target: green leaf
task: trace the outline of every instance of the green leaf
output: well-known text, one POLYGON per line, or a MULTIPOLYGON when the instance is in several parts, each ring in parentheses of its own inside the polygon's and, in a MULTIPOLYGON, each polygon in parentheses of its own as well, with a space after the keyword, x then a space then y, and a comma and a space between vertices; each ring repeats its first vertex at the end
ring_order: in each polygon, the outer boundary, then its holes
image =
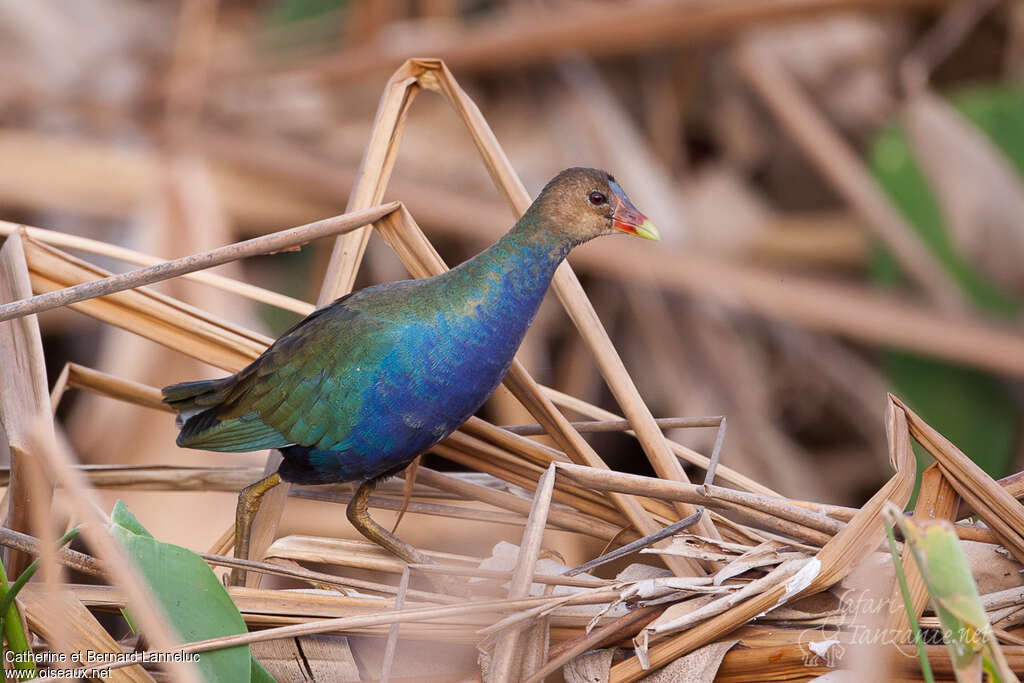
POLYGON ((251 657, 250 683, 277 683, 271 675, 256 659, 255 657, 251 657))
MULTIPOLYGON (((111 515, 111 533, 134 562, 181 639, 187 642, 247 632, 244 621, 228 593, 206 562, 186 548, 158 541, 143 527, 122 502, 118 500, 111 515)), ((205 681, 231 683, 248 680, 264 682, 273 680, 251 655, 248 646, 242 645, 199 654, 198 667, 205 681)))
POLYGON ((989 671, 991 681, 1016 680, 994 636, 975 584, 971 570, 952 524, 945 520, 930 520, 925 524, 919 524, 910 517, 903 515, 893 506, 888 506, 884 512, 888 520, 898 525, 904 537, 905 552, 909 549, 916 562, 943 630, 943 635, 958 681, 980 680, 982 670, 989 671))

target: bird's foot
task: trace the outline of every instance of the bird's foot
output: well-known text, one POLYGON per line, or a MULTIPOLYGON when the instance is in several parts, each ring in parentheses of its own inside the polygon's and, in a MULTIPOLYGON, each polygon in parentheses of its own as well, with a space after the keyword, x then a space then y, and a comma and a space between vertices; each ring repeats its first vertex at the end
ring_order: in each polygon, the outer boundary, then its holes
MULTIPOLYGON (((240 559, 249 559, 249 551, 252 523, 260 508, 264 495, 281 482, 280 476, 275 473, 240 490, 236 512, 234 556, 240 559)), ((242 569, 234 568, 231 573, 230 585, 244 585, 246 572, 242 569)))

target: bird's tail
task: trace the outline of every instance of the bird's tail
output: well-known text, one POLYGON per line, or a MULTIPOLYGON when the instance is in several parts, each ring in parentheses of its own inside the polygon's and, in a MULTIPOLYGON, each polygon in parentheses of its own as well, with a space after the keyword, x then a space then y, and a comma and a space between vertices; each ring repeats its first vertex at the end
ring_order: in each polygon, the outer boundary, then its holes
POLYGON ((162 389, 163 402, 169 405, 178 413, 177 422, 179 427, 183 426, 190 418, 208 409, 220 405, 224 400, 233 383, 234 377, 230 376, 224 378, 209 380, 190 381, 167 386, 162 389))

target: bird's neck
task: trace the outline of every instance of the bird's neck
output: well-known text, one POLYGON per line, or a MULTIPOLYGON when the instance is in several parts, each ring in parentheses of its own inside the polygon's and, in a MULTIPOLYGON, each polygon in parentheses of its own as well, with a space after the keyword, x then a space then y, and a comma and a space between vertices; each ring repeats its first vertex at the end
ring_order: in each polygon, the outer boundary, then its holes
POLYGON ((531 283, 541 288, 542 295, 557 267, 576 244, 563 234, 547 228, 539 218, 527 213, 514 227, 493 245, 459 267, 466 270, 468 275, 481 281, 492 281, 509 277, 514 278, 529 290, 531 283))
POLYGON ((505 235, 493 245, 473 258, 461 264, 449 273, 446 294, 452 306, 478 317, 502 320, 514 327, 528 325, 540 304, 557 267, 575 245, 573 241, 549 229, 528 213, 505 235))

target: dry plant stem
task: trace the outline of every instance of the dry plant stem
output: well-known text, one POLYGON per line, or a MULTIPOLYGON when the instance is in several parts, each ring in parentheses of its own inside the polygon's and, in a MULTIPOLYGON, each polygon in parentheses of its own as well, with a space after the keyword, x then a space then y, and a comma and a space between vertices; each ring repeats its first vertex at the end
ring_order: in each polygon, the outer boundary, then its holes
MULTIPOLYGON (((380 683, 388 683, 397 646, 401 623, 395 623, 390 626, 385 648, 380 679, 380 683)), ((408 589, 410 574, 410 570, 408 566, 403 569, 400 580, 394 603, 394 609, 397 611, 402 609, 404 605, 404 600, 408 589)))
POLYGON ((549 661, 541 668, 530 676, 524 683, 541 683, 548 676, 559 670, 572 659, 586 652, 612 644, 633 636, 641 629, 665 610, 667 606, 649 606, 636 608, 612 622, 571 640, 560 643, 551 649, 549 661))
MULTIPOLYGON (((271 339, 215 317, 201 310, 147 289, 122 291, 108 296, 72 304, 71 308, 135 333, 175 350, 231 372, 236 372, 254 359, 271 343, 271 339)), ((61 251, 26 238, 24 244, 34 291, 49 291, 107 276, 107 272, 61 251)))
MULTIPOLYGON (((400 144, 405 119, 412 101, 420 89, 410 64, 406 64, 395 72, 389 80, 381 97, 367 146, 345 211, 358 211, 380 203, 390 178, 400 144)), ((336 239, 317 303, 322 305, 351 291, 371 232, 368 226, 336 239)))
MULTIPOLYGON (((454 565, 409 565, 414 568, 425 573, 445 573, 457 576, 462 576, 500 580, 504 581, 510 579, 512 574, 510 571, 496 570, 491 570, 473 567, 466 567, 454 565)), ((568 576, 564 574, 554 575, 534 574, 531 579, 532 582, 548 585, 556 585, 572 586, 584 588, 600 588, 610 586, 613 582, 603 579, 584 576, 568 576)))
MULTIPOLYGON (((527 621, 546 617, 559 607, 566 603, 571 597, 583 594, 577 593, 552 597, 550 590, 553 586, 547 584, 544 595, 550 598, 548 603, 534 607, 530 609, 512 614, 484 627, 477 630, 478 634, 485 637, 499 632, 506 631, 511 627, 520 625, 527 621)), ((527 626, 523 626, 524 631, 527 626)))
POLYGON ((925 422, 898 399, 891 396, 891 400, 905 411, 911 434, 939 463, 944 475, 956 491, 1001 540, 1018 562, 1024 562, 1024 507, 1004 488, 997 483, 947 439, 925 422))
POLYGON ((396 201, 385 205, 339 216, 219 248, 140 269, 36 296, 31 299, 0 305, 0 321, 35 313, 130 289, 147 285, 251 256, 270 253, 304 244, 319 237, 351 231, 379 219, 400 206, 396 201))
MULTIPOLYGON (((305 580, 314 585, 329 585, 341 588, 353 588, 394 595, 396 588, 391 585, 347 577, 338 577, 330 574, 271 563, 245 560, 212 553, 196 553, 210 564, 217 566, 238 567, 253 571, 305 580)), ((69 568, 94 576, 106 576, 103 563, 89 555, 65 548, 57 552, 56 559, 69 568)), ((0 545, 17 549, 34 557, 40 555, 40 541, 34 537, 14 531, 5 527, 0 527, 0 545)), ((463 602, 462 599, 414 589, 409 589, 408 597, 427 602, 463 602)), ((576 585, 584 587, 594 587, 599 584, 594 580, 580 579, 573 581, 556 577, 535 577, 533 581, 554 583, 560 585, 576 585)), ((494 572, 494 578, 508 578, 510 572, 494 572)), ((445 570, 451 573, 456 570, 448 566, 445 570)))
MULTIPOLYGON (((421 466, 418 472, 418 480, 424 484, 460 495, 468 499, 482 502, 521 514, 528 514, 531 506, 528 500, 483 486, 465 482, 421 466)), ((549 511, 548 522, 564 529, 581 533, 605 540, 612 540, 621 532, 620 528, 579 512, 553 509, 549 511)))
POLYGON ((551 656, 547 664, 527 679, 523 683, 541 683, 546 678, 568 664, 569 660, 591 650, 600 648, 634 636, 666 609, 667 605, 655 605, 650 607, 638 607, 619 617, 613 622, 594 630, 587 634, 563 642, 551 648, 551 656))
POLYGON ((633 493, 644 491, 643 495, 666 499, 670 497, 701 505, 731 509, 741 506, 756 512, 763 512, 830 535, 838 533, 844 526, 841 522, 797 506, 790 505, 787 501, 711 485, 682 484, 654 478, 616 472, 600 472, 570 464, 558 463, 559 471, 570 479, 586 486, 600 490, 617 490, 633 493))
POLYGON ((65 391, 70 388, 86 389, 99 395, 165 412, 174 413, 173 409, 163 401, 159 390, 147 385, 115 377, 106 373, 75 363, 69 362, 64 367, 50 394, 51 411, 55 412, 65 391))
MULTIPOLYGON (((39 242, 61 248, 88 252, 139 266, 153 266, 165 263, 164 259, 138 252, 116 245, 75 235, 0 220, 0 237, 23 231, 31 238, 39 242)), ((181 277, 256 301, 307 316, 316 307, 312 304, 243 282, 212 273, 198 271, 184 274, 181 277)))
MULTIPOLYGON (((718 427, 723 419, 720 415, 713 417, 692 417, 658 418, 655 421, 659 428, 666 429, 705 427, 718 427)), ((631 424, 626 420, 608 420, 603 421, 571 422, 572 427, 582 434, 587 433, 631 432, 631 424)), ((546 434, 545 430, 539 425, 510 425, 499 427, 505 430, 523 436, 537 436, 546 434)))
MULTIPOLYGON (((7 497, 8 507, 0 513, 6 515, 6 525, 21 532, 30 531, 30 491, 27 470, 37 466, 34 461, 37 456, 28 445, 33 424, 40 424, 49 438, 53 437, 54 429, 46 392, 47 384, 44 353, 37 318, 33 316, 0 324, 0 367, 5 368, 0 390, 0 431, 6 435, 11 461, 11 477, 7 497)), ((0 249, 0 302, 18 299, 31 294, 30 278, 22 239, 15 235, 8 238, 0 249)), ((4 567, 13 581, 29 564, 30 558, 23 553, 7 552, 4 567)), ((49 502, 49 492, 43 497, 49 502)))
MULTIPOLYGON (((435 516, 516 526, 524 526, 526 520, 525 516, 508 512, 482 509, 476 506, 462 505, 449 505, 427 502, 411 501, 407 503, 402 499, 371 495, 366 500, 369 508, 435 516)), ((311 487, 293 487, 289 493, 290 497, 341 504, 348 504, 355 494, 332 491, 324 491, 311 487)))
MULTIPOLYGON (((527 597, 536 565, 551 503, 556 475, 555 465, 553 463, 539 480, 532 509, 520 544, 517 561, 508 590, 508 598, 512 600, 527 597)), ((520 628, 512 627, 507 629, 499 636, 495 644, 488 677, 496 683, 505 683, 518 679, 518 672, 522 665, 519 655, 522 632, 520 628)))
MULTIPOLYGON (((79 465, 76 469, 81 470, 92 487, 125 490, 190 491, 218 491, 237 492, 260 476, 261 469, 249 467, 223 467, 195 468, 171 466, 119 465, 79 465)), ((0 468, 0 486, 7 486, 9 472, 6 468, 0 468)))
POLYGON ((965 308, 961 292, 931 254, 913 229, 887 199, 855 153, 837 133, 772 54, 748 41, 735 51, 733 62, 737 70, 758 93, 793 138, 836 189, 865 218, 865 225, 873 229, 874 234, 886 244, 904 269, 938 305, 949 310, 965 308))
MULTIPOLYGON (((912 450, 906 413, 890 399, 886 413, 886 426, 890 457, 896 473, 860 510, 850 522, 818 552, 815 558, 821 565, 810 584, 798 595, 808 595, 828 588, 848 574, 861 560, 866 553, 878 548, 885 535, 881 511, 887 501, 902 507, 908 501, 913 489, 916 471, 916 460, 912 450)), ((658 668, 679 657, 719 638, 778 604, 785 592, 781 586, 766 591, 678 635, 652 645, 648 651, 651 668, 658 668)), ((612 666, 610 681, 635 681, 650 673, 636 656, 612 666)))
MULTIPOLYGON (((210 564, 232 568, 236 567, 261 573, 301 579, 318 586, 325 585, 336 587, 341 589, 352 588, 377 592, 388 595, 394 595, 397 589, 393 585, 348 577, 341 577, 271 562, 260 562, 207 553, 196 553, 210 564)), ((415 589, 409 589, 406 595, 419 601, 441 603, 463 603, 464 599, 415 589)))
MULTIPOLYGON (((450 461, 491 475, 527 490, 533 490, 536 486, 536 480, 531 473, 525 473, 515 470, 492 465, 486 459, 473 456, 456 449, 452 449, 436 445, 431 451, 450 461)), ((571 506, 582 513, 591 515, 610 524, 626 526, 628 522, 621 513, 591 500, 589 496, 577 495, 583 488, 556 486, 554 497, 557 502, 571 506)))
MULTIPOLYGON (((535 488, 536 482, 544 470, 550 465, 551 461, 546 462, 539 466, 517 456, 516 452, 509 452, 502 448, 492 446, 485 442, 457 431, 440 445, 445 449, 453 449, 471 457, 482 459, 492 463, 496 466, 516 472, 533 481, 527 488, 535 488)), ((621 517, 610 504, 608 500, 595 492, 560 481, 556 485, 557 490, 571 492, 576 496, 587 500, 596 505, 605 507, 608 513, 621 517)), ((673 512, 664 505, 665 510, 661 514, 671 516, 673 512)))
POLYGON ((477 417, 472 417, 460 427, 460 431, 513 452, 535 464, 544 467, 554 461, 563 461, 568 462, 569 458, 561 451, 556 449, 500 428, 477 417))
MULTIPOLYGON (((52 436, 48 436, 46 426, 41 425, 29 435, 34 451, 51 472, 52 478, 64 487, 64 498, 78 518, 84 521, 82 532, 88 542, 99 554, 109 575, 125 592, 132 606, 133 617, 146 635, 147 639, 160 649, 175 649, 178 638, 132 563, 105 529, 107 523, 99 509, 98 502, 82 476, 74 467, 72 457, 52 436)), ((193 663, 168 661, 164 667, 183 683, 198 683, 200 679, 193 663)))
MULTIPOLYGON (((45 605, 44 609, 51 614, 61 614, 61 593, 67 580, 63 567, 56 559, 58 533, 55 528, 52 509, 55 504, 60 511, 62 507, 62 499, 51 500, 53 489, 44 472, 44 467, 26 467, 22 475, 26 478, 30 492, 29 503, 29 518, 34 532, 39 540, 39 560, 44 588, 42 601, 45 605)), ((48 641, 53 643, 70 658, 71 652, 69 645, 73 640, 69 623, 62 620, 49 626, 51 630, 47 635, 48 641)), ((53 426, 48 420, 44 423, 49 429, 53 426)))
MULTIPOLYGON (((592 404, 549 387, 541 387, 545 393, 555 404, 595 419, 608 421, 621 420, 620 416, 592 404)), ((717 468, 719 479, 730 486, 754 493, 771 496, 780 496, 776 492, 724 465, 717 468)), ((669 444, 675 455, 689 463, 706 470, 710 467, 710 458, 673 441, 669 440, 669 444)), ((626 431, 627 434, 634 435, 632 431, 626 431)))
MULTIPOLYGON (((95 576, 103 576, 102 565, 96 559, 89 555, 65 548, 57 552, 57 560, 66 566, 81 572, 95 576)), ((28 555, 39 556, 41 552, 39 540, 32 536, 15 531, 5 527, 0 527, 0 545, 18 550, 28 555)))
MULTIPOLYGON (((371 614, 325 619, 190 643, 174 649, 148 650, 147 655, 195 652, 202 652, 256 642, 324 633, 342 632, 351 629, 411 622, 436 620, 450 617, 527 609, 552 601, 549 596, 538 596, 514 600, 482 601, 452 605, 379 612, 371 614)), ((575 596, 565 604, 600 604, 618 598, 618 590, 609 590, 575 596)), ((107 668, 118 668, 131 664, 118 662, 82 672, 83 677, 107 668)))
POLYGON ((640 550, 678 533, 694 525, 704 513, 704 506, 698 506, 694 513, 687 517, 665 527, 660 531, 622 546, 613 551, 607 553, 568 570, 564 575, 571 576, 580 574, 624 556, 640 550))

